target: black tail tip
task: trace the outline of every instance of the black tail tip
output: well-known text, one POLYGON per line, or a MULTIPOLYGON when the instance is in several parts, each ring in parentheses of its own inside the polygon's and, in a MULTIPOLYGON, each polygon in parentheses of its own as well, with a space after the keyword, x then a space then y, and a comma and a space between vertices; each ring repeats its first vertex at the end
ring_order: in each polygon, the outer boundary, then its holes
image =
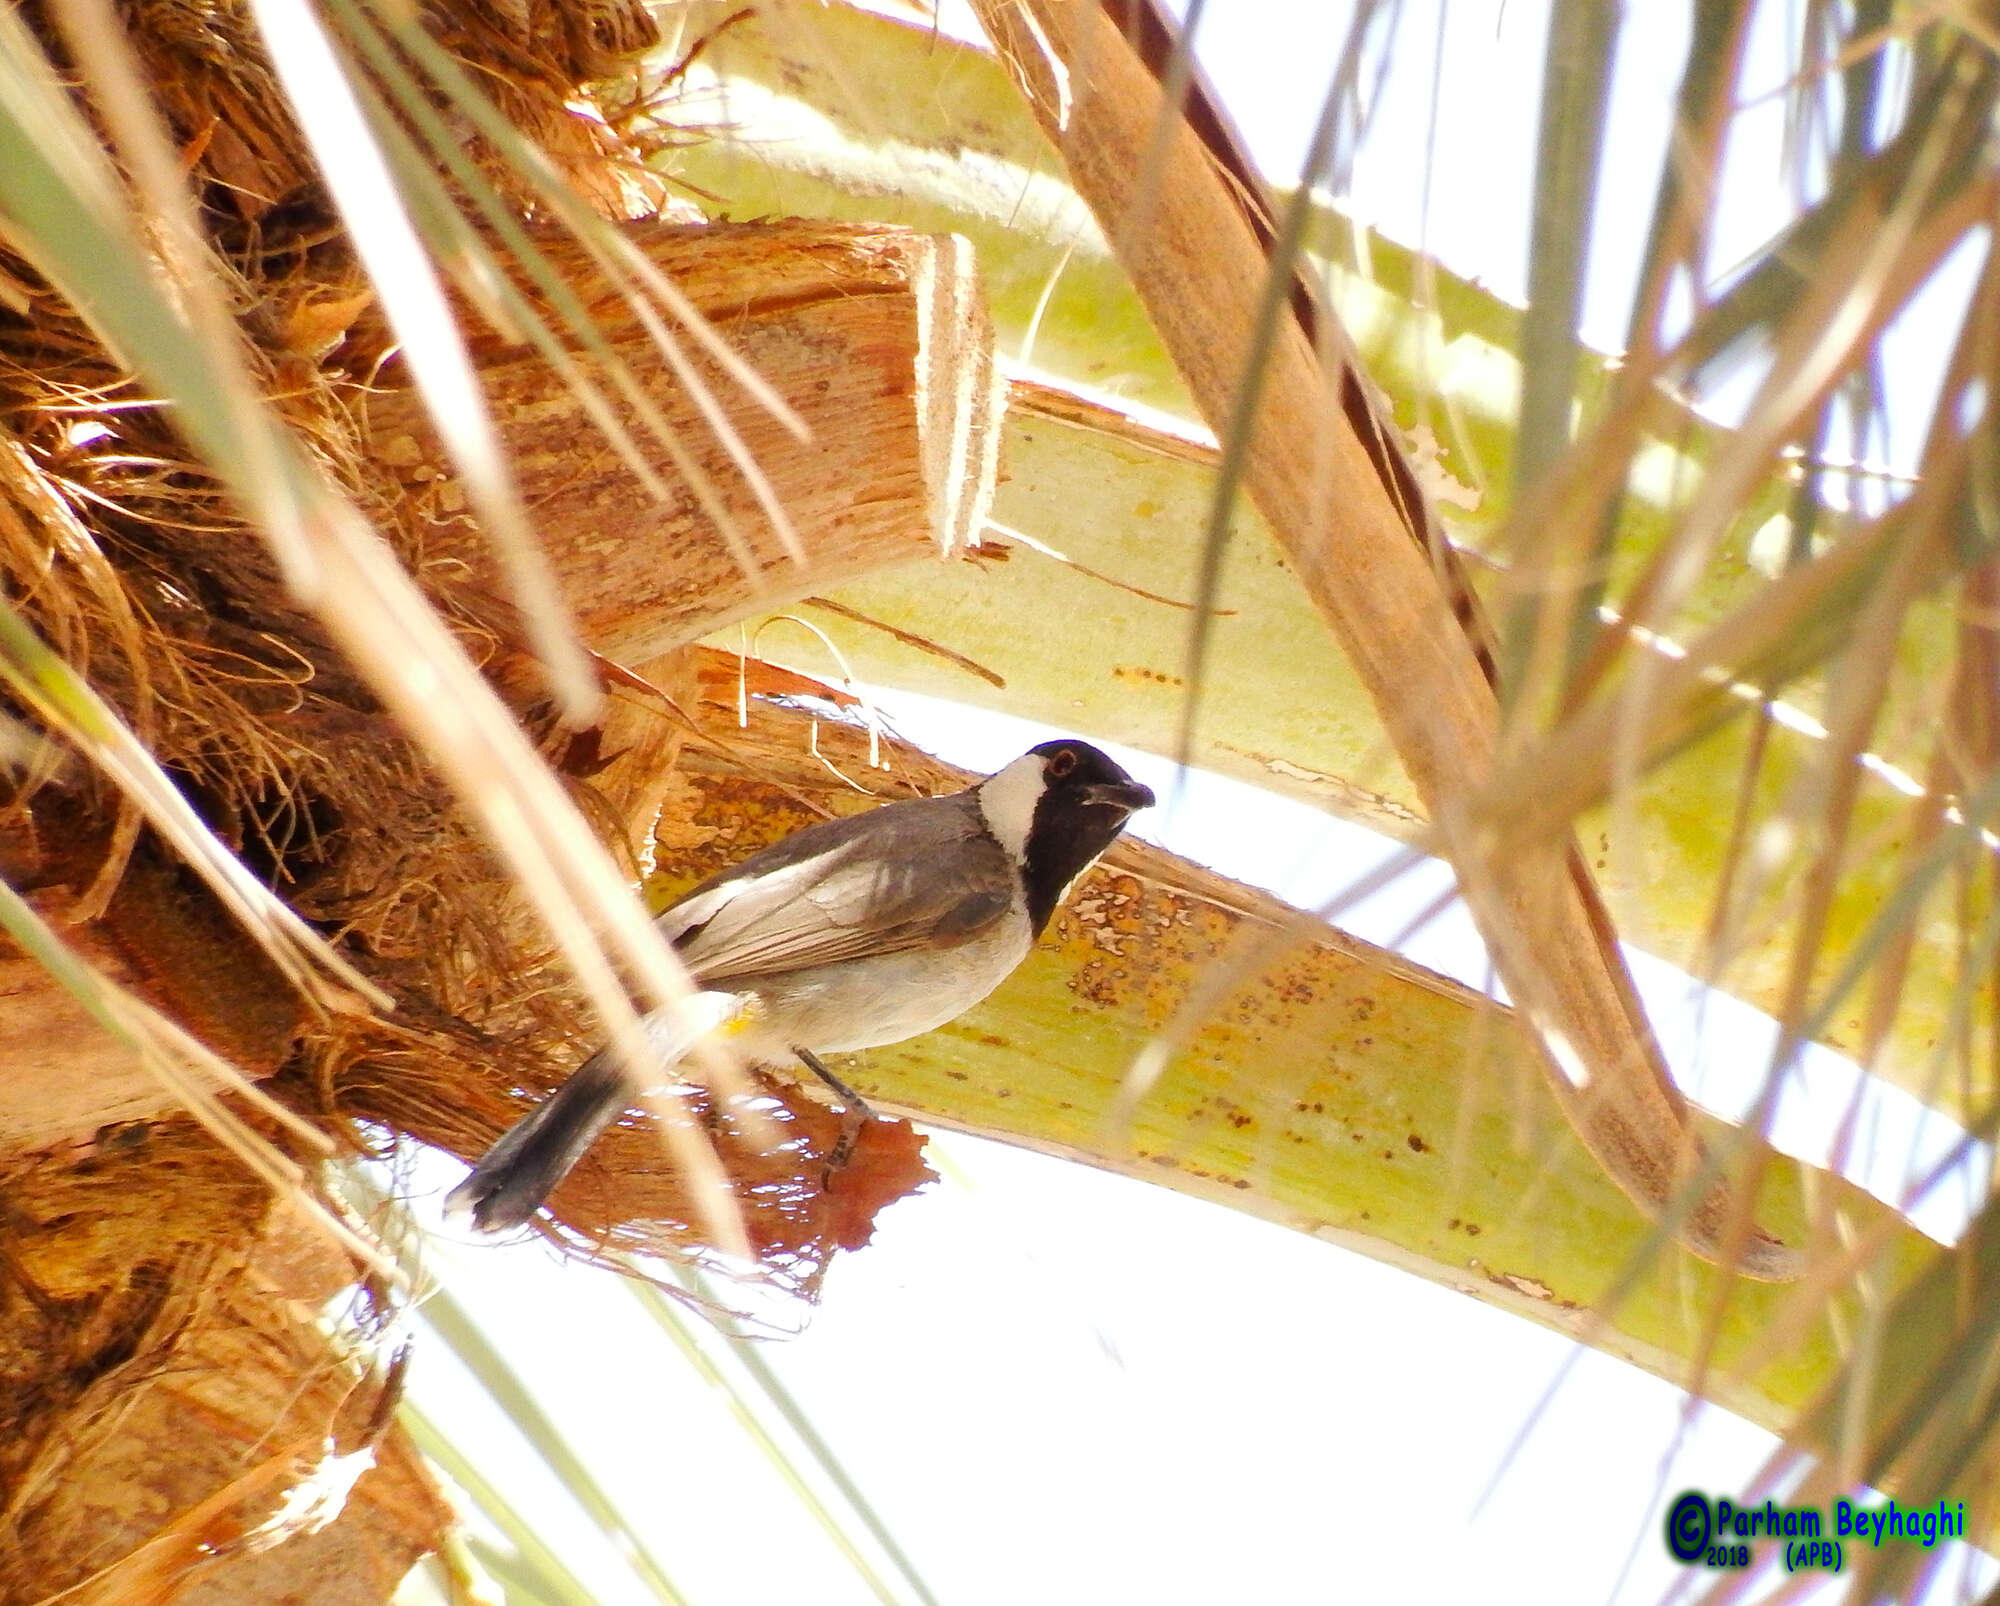
POLYGON ((510 1179, 503 1175, 484 1174, 477 1168, 445 1197, 444 1218, 453 1224, 467 1224, 480 1233, 493 1234, 521 1227, 533 1218, 543 1202, 539 1196, 530 1197, 508 1186, 510 1179))

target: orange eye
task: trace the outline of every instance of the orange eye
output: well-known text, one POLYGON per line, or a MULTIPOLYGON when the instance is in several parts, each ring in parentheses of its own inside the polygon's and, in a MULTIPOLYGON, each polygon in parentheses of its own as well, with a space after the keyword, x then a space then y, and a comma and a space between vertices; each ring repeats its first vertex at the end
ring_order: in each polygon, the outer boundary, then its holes
POLYGON ((1078 757, 1073 749, 1060 749, 1049 759, 1048 772, 1053 778, 1060 779, 1069 776, 1077 767, 1078 757))

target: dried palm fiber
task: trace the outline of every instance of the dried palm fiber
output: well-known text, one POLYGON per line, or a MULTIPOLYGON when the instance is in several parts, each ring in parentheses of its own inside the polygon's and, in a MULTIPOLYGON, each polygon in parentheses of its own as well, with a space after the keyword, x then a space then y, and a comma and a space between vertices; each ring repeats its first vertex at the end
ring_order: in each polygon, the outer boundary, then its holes
MULTIPOLYGON (((324 1021, 303 1011, 213 904, 84 767, 52 760, 11 781, 0 815, 0 867, 94 959, 351 1142, 386 1143, 404 1131, 472 1153, 580 1055, 593 1033, 534 926, 449 795, 282 586, 261 543, 90 329, 15 256, 0 255, 0 579, 12 604, 121 712, 224 838, 400 1001, 393 1019, 324 1021)), ((367 1351, 332 1359, 259 1268, 273 1227, 265 1194, 187 1120, 85 1100, 26 1138, 1 1089, 0 1220, 0 1544, 10 1596, 38 1598, 103 1566, 169 1566, 159 1545, 119 1563, 88 1509, 89 1468, 113 1465, 157 1380, 211 1367, 294 1414, 246 1427, 242 1439, 288 1455, 309 1438, 354 1441, 352 1400, 370 1388, 367 1351)), ((592 738, 554 732, 514 649, 507 607, 481 582, 481 554, 367 311, 368 295, 239 8, 152 4, 127 8, 272 404, 400 550, 613 835, 649 820, 660 789, 643 767, 671 762, 675 725, 655 704, 624 707, 592 738)), ((852 249, 796 247, 785 261, 817 260, 821 301, 854 308, 863 362, 812 318, 719 281, 710 305, 783 358, 784 329, 905 419, 907 438, 854 438, 870 492, 827 533, 838 570, 931 550, 932 480, 909 357, 918 284, 943 280, 938 250, 885 231, 847 230, 852 249)), ((456 6, 430 8, 431 31, 578 177, 600 210, 631 215, 649 196, 602 124, 569 112, 579 84, 652 36, 642 7, 456 6)), ((772 1109, 791 1141, 767 1156, 727 1141, 752 1231, 780 1281, 810 1288, 833 1245, 866 1235, 851 1198, 826 1205, 818 1175, 838 1122, 816 1103, 772 1109)), ((564 1193, 567 1243, 696 1250, 687 1202, 647 1136, 616 1133, 612 1160, 564 1193)), ((749 606, 750 583, 725 573, 714 532, 671 557, 695 568, 666 624, 620 637, 620 650, 657 651, 749 606)), ((245 1510, 205 1507, 192 1484, 146 1496, 167 1537, 194 1547, 253 1522, 297 1480, 285 1473, 244 1485, 245 1510)), ((111 1066, 56 1002, 33 1017, 38 1057, 64 1060, 72 1091, 111 1066)), ((793 398, 835 440, 856 401, 821 373, 793 398)), ((523 403, 560 394, 487 339, 483 360, 506 361, 523 403)), ((808 455, 794 478, 841 484, 841 463, 808 455)), ((0 989, 21 985, 21 956, 4 954, 0 989)), ((992 424, 991 378, 977 392, 978 424, 992 424)), ((810 591, 828 576, 810 568, 788 584, 810 591)))
POLYGON ((353 1267, 285 1212, 188 1118, 108 1130, 88 1152, 19 1157, 0 1167, 8 1274, 0 1276, 0 1601, 37 1601, 74 1586, 83 1600, 374 1602, 385 1598, 451 1517, 419 1460, 387 1426, 397 1378, 383 1345, 394 1338, 390 1308, 352 1290, 329 1342, 317 1313, 353 1281, 353 1267), (106 1192, 139 1197, 146 1212, 104 1210, 106 1192), (342 1510, 339 1495, 358 1473, 345 1519, 317 1526, 342 1510), (317 1508, 301 1497, 318 1483, 326 1497, 317 1508))
MULTIPOLYGON (((393 1389, 371 1374, 372 1315, 346 1324, 346 1347, 330 1347, 314 1313, 356 1273, 322 1251, 309 1277, 275 1275, 285 1234, 267 1192, 190 1120, 168 1116, 0 1162, 0 1598, 32 1601, 73 1586, 122 1598, 270 1598, 318 1571, 313 1599, 383 1599, 449 1518, 406 1447, 388 1440, 341 1523, 275 1557, 193 1576, 203 1558, 252 1550, 284 1530, 252 1537, 330 1452, 355 1453, 379 1436, 393 1389)), ((377 898, 345 897, 356 918, 405 901, 400 881, 426 881, 446 904, 464 882, 470 919, 446 944, 497 933, 496 898, 449 801, 281 588, 257 541, 78 317, 11 255, 0 266, 19 299, 0 319, 0 568, 10 601, 107 698, 198 800, 222 836, 296 893, 365 856, 377 898), (397 845, 433 843, 430 867, 397 845)), ((293 128, 239 13, 190 5, 143 5, 127 15, 191 169, 265 389, 324 460, 366 500, 340 375, 319 366, 327 309, 354 306, 359 292, 293 128)), ((243 941, 88 772, 50 763, 16 779, 0 822, 0 850, 9 879, 73 926, 78 946, 256 1073, 298 1058, 302 1013, 243 941)), ((558 129, 582 64, 544 74, 542 128, 558 129)), ((604 60, 590 33, 531 27, 531 36, 604 60)))
MULTIPOLYGON (((268 562, 150 409, 118 410, 124 382, 65 308, 43 296, 13 335, 35 358, 11 364, 12 467, 24 481, 4 560, 33 618, 81 663, 206 807, 221 833, 272 875, 302 912, 347 935, 406 1002, 404 1020, 469 1022, 483 1058, 534 1064, 577 1034, 570 1004, 523 955, 518 909, 423 764, 400 746, 368 696, 284 595, 268 562)), ((934 243, 884 230, 715 230, 751 251, 752 286, 702 263, 704 237, 660 233, 648 240, 760 359, 819 362, 797 404, 820 429, 812 450, 789 450, 771 474, 781 495, 825 524, 802 588, 928 546, 924 514, 940 470, 918 425, 908 343, 914 285, 952 280, 934 243)), ((448 476, 430 461, 411 402, 379 379, 388 341, 367 317, 357 278, 321 220, 280 284, 254 283, 247 273, 279 261, 269 210, 254 257, 241 260, 240 301, 266 307, 266 377, 329 463, 400 541, 414 568, 500 670, 507 611, 483 582, 484 556, 448 476)), ((619 619, 579 606, 590 635, 621 651, 686 638, 750 605, 752 590, 712 539, 646 558, 662 589, 635 608, 631 575, 612 588, 619 619)), ((579 588, 611 569, 603 553, 646 548, 606 522, 642 501, 603 467, 613 454, 559 425, 540 440, 545 478, 523 477, 559 537, 588 536, 570 570, 579 588), (582 507, 562 500, 589 478, 582 507)), ((71 800, 45 786, 30 790, 12 814, 25 882, 72 891, 89 914, 91 892, 116 882, 42 850, 40 827, 71 800)), ((486 337, 481 353, 503 401, 543 418, 565 400, 544 372, 486 337)), ((254 1070, 290 1057, 297 1018, 274 1006, 265 1039, 237 1045, 254 1070)), ((741 421, 752 447, 769 444, 776 427, 755 416, 741 421)), ((360 1051, 335 1035, 332 1058, 346 1064, 360 1051)), ((231 1018, 255 1015, 255 997, 231 1000, 231 1018)), ((111 837, 104 858, 114 873, 123 859, 111 837)), ((706 451, 711 475, 728 466, 706 451)))

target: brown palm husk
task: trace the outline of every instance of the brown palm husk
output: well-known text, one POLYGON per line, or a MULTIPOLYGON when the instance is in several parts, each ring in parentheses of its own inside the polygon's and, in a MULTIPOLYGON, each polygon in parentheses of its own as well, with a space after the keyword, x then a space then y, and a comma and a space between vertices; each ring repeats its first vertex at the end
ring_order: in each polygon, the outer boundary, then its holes
MULTIPOLYGON (((0 805, 0 869, 86 953, 229 1055, 351 1153, 384 1153, 409 1137, 473 1155, 586 1054, 596 1032, 535 923, 449 790, 288 592, 267 549, 145 393, 24 260, 0 250, 0 282, 19 305, 0 307, 0 580, 13 607, 114 706, 225 841, 398 1003, 390 1017, 316 1015, 292 994, 109 786, 50 743, 11 782, 0 805)), ((212 1558, 266 1548, 267 1519, 316 1459, 380 1441, 396 1388, 381 1294, 359 1300, 331 1350, 310 1312, 359 1268, 322 1261, 301 1290, 270 1270, 297 1223, 189 1117, 160 1113, 0 1160, 0 1599, 35 1600, 73 1586, 108 1598, 174 1598, 212 1558), (135 1523, 112 1524, 91 1492, 124 1475, 145 1423, 191 1406, 241 1455, 180 1479, 135 1523)), ((650 818, 619 806, 622 768, 670 766, 679 728, 664 706, 626 706, 617 738, 594 749, 555 727, 512 643, 451 601, 457 566, 427 556, 435 509, 370 469, 360 421, 390 353, 355 334, 370 297, 243 10, 183 0, 142 0, 122 11, 184 161, 271 404, 429 587, 612 839, 650 818)), ((430 31, 607 214, 631 216, 664 199, 606 122, 573 110, 581 86, 615 71, 656 38, 642 4, 457 1, 429 8, 430 31)), ((768 1113, 784 1140, 768 1151, 708 1111, 768 1276, 809 1292, 835 1243, 866 1235, 847 1202, 830 1210, 819 1180, 839 1117, 777 1088, 768 1113)), ((560 1240, 577 1250, 701 1254, 694 1207, 651 1132, 637 1121, 614 1132, 556 1200, 560 1240)), ((390 1573, 434 1542, 445 1512, 412 1460, 388 1455, 356 1488, 360 1505, 399 1512, 371 1551, 390 1573)), ((470 141, 483 167, 519 202, 502 163, 470 141)), ((30 20, 59 61, 59 35, 31 10, 30 20)), ((264 1121, 260 1138, 287 1153, 298 1145, 264 1121)), ((328 1576, 362 1575, 327 1552, 328 1576)))

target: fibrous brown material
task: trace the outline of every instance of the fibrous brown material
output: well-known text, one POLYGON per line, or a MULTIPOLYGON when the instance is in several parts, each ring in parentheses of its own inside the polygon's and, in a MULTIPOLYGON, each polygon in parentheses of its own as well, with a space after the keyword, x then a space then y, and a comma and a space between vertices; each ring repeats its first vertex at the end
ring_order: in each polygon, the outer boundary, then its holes
POLYGON ((259 1590, 303 1565, 346 1581, 314 1602, 382 1600, 450 1517, 406 1445, 384 1437, 397 1378, 361 1363, 382 1354, 384 1310, 359 1300, 350 1312, 342 1351, 329 1350, 317 1313, 355 1273, 185 1116, 107 1129, 95 1143, 0 1165, 0 1601, 37 1602, 74 1587, 82 1600, 273 1600, 277 1592, 259 1590), (181 1593, 220 1558, 252 1556, 312 1527, 306 1507, 287 1511, 288 1496, 317 1476, 328 1481, 321 1522, 341 1512, 342 1479, 355 1478, 349 1519, 302 1538, 284 1560, 223 1569, 228 1585, 181 1593))
MULTIPOLYGON (((191 904, 228 954, 228 926, 195 889, 163 876, 145 842, 108 917, 81 933, 108 953, 111 934, 136 931, 126 975, 143 994, 197 1028, 212 1013, 240 1028, 219 1041, 255 1073, 288 1061, 300 1096, 329 1117, 363 1117, 470 1155, 518 1110, 513 1088, 542 1089, 574 1065, 591 1036, 542 940, 442 792, 335 665, 324 676, 299 674, 279 702, 268 683, 246 676, 232 702, 194 684, 184 724, 161 725, 160 745, 186 744, 189 767, 222 751, 198 712, 233 730, 232 745, 272 769, 214 785, 246 846, 257 817, 222 786, 273 788, 288 834, 270 850, 291 878, 294 905, 345 930, 401 1007, 390 1021, 307 1023, 280 985, 253 964, 229 972, 219 990, 202 966, 159 964, 191 904), (241 1029, 262 1019, 270 1029, 252 1044, 241 1029)), ((746 351, 814 431, 810 448, 788 445, 748 407, 737 415, 808 543, 804 568, 779 554, 768 528, 759 536, 766 585, 804 593, 881 563, 966 543, 990 493, 996 392, 968 272, 955 246, 888 229, 791 225, 710 231, 637 226, 648 249, 746 351)), ((687 494, 660 504, 641 497, 542 366, 492 339, 476 342, 520 476, 590 644, 609 655, 636 656, 710 630, 783 592, 755 590, 687 494)), ((477 631, 510 681, 533 687, 505 636, 509 614, 451 480, 427 451, 417 407, 377 365, 378 335, 362 324, 347 361, 378 376, 352 413, 369 431, 360 444, 398 495, 389 504, 433 593, 477 631)), ((46 980, 23 996, 76 1029, 1 1040, 30 1070, 0 1094, 0 1133, 39 1143, 163 1109, 170 1099, 136 1067, 107 1067, 94 1030, 46 980)), ((789 1281, 816 1279, 830 1236, 806 1186, 792 1199, 784 1180, 811 1177, 832 1139, 826 1111, 806 1101, 796 1149, 760 1159, 739 1144, 736 1170, 747 1195, 772 1201, 771 1223, 750 1225, 789 1281)), ((579 1211, 584 1242, 663 1250, 691 1236, 691 1208, 663 1159, 631 1152, 619 1170, 654 1174, 657 1186, 579 1211), (634 1223, 603 1239, 620 1213, 634 1223)), ((608 768, 582 760, 573 738, 548 729, 549 752, 572 766, 580 789, 658 785, 672 752, 645 750, 675 723, 658 703, 595 737, 608 768)), ((24 886, 75 898, 101 861, 83 850, 58 861, 37 858, 24 886)), ((173 560, 204 576, 220 566, 219 535, 198 530, 172 550, 173 560)), ((21 842, 75 800, 49 790, 15 811, 21 842)), ((740 477, 711 445, 702 451, 725 496, 753 523, 754 507, 740 477)), ((643 334, 606 302, 607 334, 644 371, 643 334)), ((610 835, 642 837, 653 812, 598 805, 610 835)), ((660 384, 662 405, 692 437, 701 431, 692 403, 660 384)), ((247 563, 231 578, 260 597, 276 580, 247 563)), ((284 642, 295 653, 309 633, 302 623, 284 642)))
MULTIPOLYGON (((779 551, 742 478, 706 431, 697 407, 663 375, 643 331, 599 282, 594 289, 581 249, 549 245, 605 318, 607 336, 694 445, 720 494, 754 531, 764 568, 755 578, 735 562, 684 484, 664 502, 648 500, 545 365, 489 336, 474 343, 527 498, 588 644, 612 659, 642 659, 788 595, 802 595, 881 564, 966 546, 991 494, 999 397, 969 267, 957 246, 898 230, 811 224, 708 230, 631 225, 652 256, 798 410, 813 438, 804 446, 738 395, 730 410, 804 539, 808 559, 797 565, 779 551)), ((400 743, 386 720, 288 601, 244 531, 121 521, 92 531, 71 501, 36 480, 11 517, 0 512, 0 568, 19 574, 55 542, 89 561, 45 567, 33 599, 61 646, 88 661, 92 642, 114 647, 100 680, 207 799, 226 840, 272 861, 297 908, 353 934, 393 987, 473 1019, 530 990, 520 956, 539 940, 513 928, 510 896, 438 783, 400 743)), ((484 640, 484 650, 531 699, 536 679, 511 648, 511 611, 454 481, 431 452, 418 405, 381 363, 386 337, 364 321, 327 356, 331 371, 373 376, 368 393, 332 388, 338 418, 366 431, 344 448, 362 486, 403 534, 414 564, 439 602, 484 640)), ((144 1079, 97 1075, 73 1108, 49 1083, 77 1086, 63 1069, 91 1030, 15 1045, 65 1056, 16 1098, 0 1088, 0 1139, 39 1141, 148 1107, 144 1079)), ((39 846, 79 806, 58 788, 20 799, 0 828, 0 848, 29 873, 19 884, 80 898, 110 853, 108 826, 53 862, 39 846)), ((120 508, 140 514, 167 495, 145 501, 86 452, 63 464, 58 491, 120 493, 120 508)), ((149 991, 184 1019, 212 996, 204 986, 149 991)), ((222 1013, 277 1018, 286 1006, 267 986, 222 1013)), ((245 1054, 252 1071, 272 1069, 297 1021, 245 1054)), ((129 457, 139 426, 120 419, 101 455, 129 457)), ((24 449, 13 458, 24 479, 38 456, 24 449)))
MULTIPOLYGON (((223 840, 398 1002, 389 1019, 323 1018, 302 1007, 109 785, 46 744, 0 794, 0 872, 107 975, 220 1049, 351 1148, 413 1134, 469 1153, 584 1052, 596 1029, 457 801, 286 587, 266 547, 87 323, 10 253, 0 251, 0 581, 11 606, 116 710, 223 840)), ((361 1356, 333 1355, 312 1312, 359 1271, 343 1261, 292 1282, 267 1194, 62 993, 11 948, 0 950, 0 1313, 0 1595, 27 1600, 76 1584, 80 1599, 384 1599, 445 1518, 384 1413, 394 1393, 361 1356), (331 1474, 370 1444, 384 1465, 359 1481, 337 1526, 260 1555, 273 1509, 331 1474)), ((740 346, 811 431, 797 442, 703 356, 695 358, 784 501, 805 556, 793 563, 700 413, 572 240, 532 224, 750 535, 759 562, 748 576, 655 442, 633 433, 671 491, 651 501, 545 363, 469 320, 494 411, 589 646, 646 658, 777 597, 806 594, 876 564, 955 549, 985 514, 999 399, 977 292, 961 244, 856 227, 674 230, 655 218, 663 194, 581 87, 654 38, 645 7, 622 0, 459 0, 426 8, 427 27, 606 216, 616 217, 740 346)), ((593 734, 557 731, 484 547, 439 459, 245 10, 149 0, 126 11, 248 342, 252 373, 315 458, 389 538, 613 840, 657 814, 678 727, 663 704, 593 734)), ((780 1280, 808 1287, 834 1247, 863 1239, 872 1209, 820 1187, 839 1118, 774 1088, 775 1152, 733 1144, 751 1234, 780 1280)), ((628 1246, 699 1253, 693 1212, 646 1132, 613 1133, 642 1181, 590 1206, 587 1168, 567 1195, 575 1245, 597 1247, 615 1219, 628 1246)), ((881 1191, 923 1175, 912 1147, 893 1145, 863 1169, 881 1191)), ((478 167, 526 214, 523 180, 469 132, 478 167)))

